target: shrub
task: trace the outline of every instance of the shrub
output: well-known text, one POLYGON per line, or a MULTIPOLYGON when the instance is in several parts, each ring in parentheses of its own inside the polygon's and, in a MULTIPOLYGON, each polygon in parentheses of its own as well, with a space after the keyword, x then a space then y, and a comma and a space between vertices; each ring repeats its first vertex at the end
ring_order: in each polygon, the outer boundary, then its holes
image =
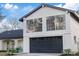
POLYGON ((74 54, 77 56, 79 56, 79 52, 78 52, 74 54))
POLYGON ((60 56, 74 56, 74 55, 71 50, 72 49, 65 49, 62 55, 60 56))
POLYGON ((71 54, 71 49, 65 49, 64 52, 64 54, 71 54))
POLYGON ((16 48, 16 51, 17 53, 22 52, 22 48, 21 47, 17 47, 19 48, 16 48))
POLYGON ((15 52, 16 54, 16 50, 14 49, 11 49, 7 50, 7 55, 10 56, 10 55, 14 55, 15 52))

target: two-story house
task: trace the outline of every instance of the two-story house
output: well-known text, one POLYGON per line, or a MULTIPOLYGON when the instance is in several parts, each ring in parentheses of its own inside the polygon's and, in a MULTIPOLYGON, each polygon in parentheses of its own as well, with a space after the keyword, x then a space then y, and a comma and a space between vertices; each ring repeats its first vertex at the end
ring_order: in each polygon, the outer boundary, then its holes
POLYGON ((36 8, 29 13, 24 16, 21 19, 20 17, 20 21, 24 22, 23 23, 23 52, 26 53, 38 53, 36 54, 43 53, 64 53, 62 52, 66 49, 70 49, 75 52, 79 51, 78 50, 78 46, 79 34, 79 17, 75 11, 63 8, 57 7, 50 5, 46 4, 42 4, 36 8))

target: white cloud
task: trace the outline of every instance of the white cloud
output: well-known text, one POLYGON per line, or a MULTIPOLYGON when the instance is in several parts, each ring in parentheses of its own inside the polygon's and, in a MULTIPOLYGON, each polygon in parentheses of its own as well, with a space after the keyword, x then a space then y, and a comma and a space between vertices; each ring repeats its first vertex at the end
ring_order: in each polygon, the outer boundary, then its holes
POLYGON ((11 26, 12 28, 11 23, 10 25, 7 21, 7 19, 5 19, 1 21, 0 24, 0 33, 6 31, 7 30, 11 30, 11 26))
POLYGON ((62 7, 65 8, 66 8, 74 10, 79 10, 79 3, 67 3, 62 7))
POLYGON ((62 7, 62 4, 59 4, 58 7, 62 7))
POLYGON ((6 9, 10 9, 14 6, 12 4, 8 4, 8 3, 4 5, 4 8, 6 9))
POLYGON ((53 6, 62 7, 62 4, 57 4, 59 5, 55 5, 53 6))
POLYGON ((79 3, 65 3, 65 5, 59 4, 54 6, 61 7, 73 10, 79 10, 79 3))
POLYGON ((4 28, 4 26, 9 27, 7 28, 11 28, 11 26, 7 21, 7 19, 3 19, 1 23, 0 21, 0 28, 4 28))
MULTIPOLYGON (((16 23, 16 22, 15 23, 17 25, 17 27, 13 28, 13 24, 11 22, 9 22, 10 20, 7 19, 7 18, 4 19, 0 22, 0 32, 6 31, 6 30, 13 30, 13 29, 22 29, 22 23, 20 22, 19 23, 18 22, 16 23), (17 24, 18 23, 18 25, 17 24)), ((14 26, 15 26, 15 25, 14 26)))
POLYGON ((11 4, 7 3, 7 4, 1 6, 7 10, 19 9, 17 8, 20 8, 16 5, 11 4))
POLYGON ((12 8, 14 9, 18 9, 18 6, 16 5, 12 8))

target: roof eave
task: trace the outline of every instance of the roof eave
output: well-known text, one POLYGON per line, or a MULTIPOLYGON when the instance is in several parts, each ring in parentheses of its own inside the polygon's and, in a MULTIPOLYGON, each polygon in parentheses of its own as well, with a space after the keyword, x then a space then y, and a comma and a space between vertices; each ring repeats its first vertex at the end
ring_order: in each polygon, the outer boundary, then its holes
POLYGON ((71 17, 74 18, 79 24, 79 18, 75 13, 71 12, 70 13, 71 17))
POLYGON ((19 21, 23 22, 23 18, 27 17, 36 11, 42 7, 42 3, 41 5, 34 9, 30 12, 29 13, 24 15, 24 16, 19 19, 19 21))

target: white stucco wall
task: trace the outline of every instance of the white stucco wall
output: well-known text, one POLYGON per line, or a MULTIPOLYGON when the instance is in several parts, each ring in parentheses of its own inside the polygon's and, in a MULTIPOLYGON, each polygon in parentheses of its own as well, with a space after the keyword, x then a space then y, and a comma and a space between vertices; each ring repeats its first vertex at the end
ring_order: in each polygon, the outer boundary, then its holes
POLYGON ((29 44, 30 46, 29 38, 32 37, 39 37, 52 36, 63 36, 63 49, 71 49, 75 51, 76 48, 75 48, 73 43, 71 31, 70 24, 70 18, 69 13, 62 11, 51 8, 45 7, 44 7, 40 9, 26 18, 24 18, 23 25, 23 52, 25 53, 29 53, 30 52, 30 48, 29 44), (45 21, 46 23, 46 17, 48 16, 59 15, 60 15, 63 14, 65 15, 65 24, 66 26, 64 30, 60 30, 50 31, 46 31, 46 26, 45 21), (26 33, 26 29, 27 31, 26 26, 27 28, 26 24, 26 20, 37 18, 41 18, 42 16, 43 22, 43 30, 44 31, 40 32, 26 33))
POLYGON ((29 16, 28 15, 27 20, 35 18, 38 18, 43 17, 50 16, 53 15, 51 16, 56 15, 60 14, 58 15, 63 14, 66 12, 55 9, 46 7, 43 7, 41 8, 29 16))
POLYGON ((19 38, 21 39, 15 39, 17 40, 14 39, 15 44, 15 48, 20 47, 24 48, 23 47, 23 38, 19 38))
POLYGON ((4 41, 0 40, 0 50, 4 49, 3 48, 3 42, 4 41))
MULTIPOLYGON (((14 41, 14 48, 21 47, 23 48, 23 38, 18 38, 20 39, 10 39, 14 41)), ((5 40, 7 39, 1 39, 0 42, 0 50, 7 50, 7 42, 5 40)), ((12 42, 9 42, 9 48, 12 48, 12 42)))
POLYGON ((74 46, 73 48, 77 51, 78 51, 79 44, 78 46, 77 44, 79 41, 79 23, 75 20, 73 19, 75 18, 70 17, 71 21, 70 19, 70 26, 72 39, 74 46), (76 36, 76 43, 74 41, 74 36, 76 36))

